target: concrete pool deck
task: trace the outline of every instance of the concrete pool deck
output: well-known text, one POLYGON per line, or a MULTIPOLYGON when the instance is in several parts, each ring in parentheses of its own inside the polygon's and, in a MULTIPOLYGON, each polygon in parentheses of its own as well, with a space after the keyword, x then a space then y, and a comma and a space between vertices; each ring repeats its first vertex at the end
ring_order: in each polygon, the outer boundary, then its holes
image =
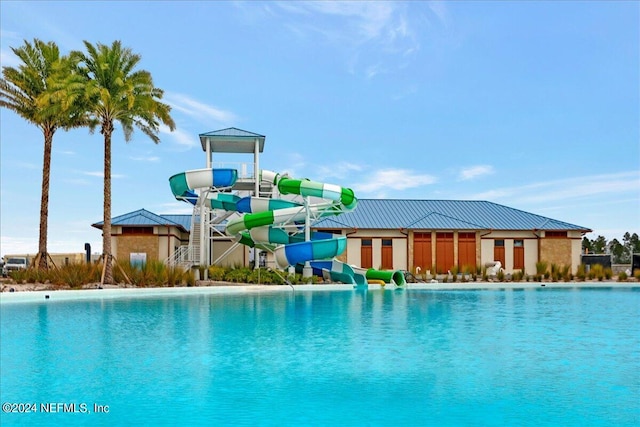
MULTIPOLYGON (((229 284, 220 282, 210 286, 181 287, 127 288, 112 287, 100 289, 64 290, 39 289, 33 284, 15 285, 8 285, 0 294, 0 304, 11 303, 81 300, 92 299, 105 300, 121 298, 140 298, 197 295, 234 295, 265 292, 270 293, 278 292, 307 291, 353 291, 355 286, 340 284, 289 285, 271 285, 229 284), (9 288, 15 288, 12 293, 9 288)), ((610 282, 589 281, 585 282, 495 282, 439 283, 409 283, 403 289, 392 285, 383 286, 376 284, 368 284, 368 290, 392 290, 396 289, 419 290, 440 290, 444 291, 467 290, 507 290, 548 289, 612 288, 619 289, 640 288, 640 282, 610 282)))

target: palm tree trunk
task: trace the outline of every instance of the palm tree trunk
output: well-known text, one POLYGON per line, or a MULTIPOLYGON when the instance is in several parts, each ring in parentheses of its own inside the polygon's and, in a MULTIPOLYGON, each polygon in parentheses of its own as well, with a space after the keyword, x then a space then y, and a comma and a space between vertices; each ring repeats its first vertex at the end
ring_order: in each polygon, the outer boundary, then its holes
POLYGON ((44 139, 44 151, 41 196, 40 216, 39 235, 39 245, 38 254, 39 262, 37 268, 47 270, 48 266, 47 239, 48 227, 48 207, 49 199, 50 177, 51 165, 52 143, 53 137, 55 130, 50 126, 43 127, 44 139))
POLYGON ((103 124, 102 132, 104 136, 104 188, 103 233, 103 255, 105 260, 104 269, 105 267, 103 284, 113 284, 113 279, 111 237, 111 138, 113 127, 112 123, 103 124))

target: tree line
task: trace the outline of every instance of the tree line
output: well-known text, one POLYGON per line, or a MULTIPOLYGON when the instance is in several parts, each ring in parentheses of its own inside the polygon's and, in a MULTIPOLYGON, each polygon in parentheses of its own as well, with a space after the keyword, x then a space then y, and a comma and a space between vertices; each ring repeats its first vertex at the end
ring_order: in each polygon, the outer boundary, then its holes
POLYGON ((630 234, 628 231, 623 235, 622 242, 615 238, 609 242, 607 241, 605 237, 600 235, 595 239, 589 239, 585 236, 582 241, 582 248, 584 253, 601 254, 611 254, 613 264, 627 264, 631 263, 633 253, 640 253, 640 239, 637 233, 630 234))
POLYGON ((25 40, 22 46, 11 49, 20 61, 18 67, 4 66, 0 83, 0 107, 7 108, 41 129, 44 137, 44 148, 41 193, 39 239, 36 269, 46 269, 50 267, 47 246, 49 186, 53 137, 58 129, 68 130, 74 128, 86 127, 91 134, 98 128, 103 137, 104 150, 103 259, 102 283, 113 283, 113 258, 111 248, 111 146, 115 123, 119 124, 123 132, 125 141, 129 141, 136 127, 156 143, 160 142, 158 135, 160 125, 164 124, 174 131, 175 124, 170 114, 170 106, 162 102, 163 91, 155 86, 149 71, 136 69, 141 57, 122 45, 120 41, 114 41, 111 45, 95 44, 84 41, 85 51, 73 51, 66 55, 61 54, 57 44, 36 39, 31 42, 25 40))

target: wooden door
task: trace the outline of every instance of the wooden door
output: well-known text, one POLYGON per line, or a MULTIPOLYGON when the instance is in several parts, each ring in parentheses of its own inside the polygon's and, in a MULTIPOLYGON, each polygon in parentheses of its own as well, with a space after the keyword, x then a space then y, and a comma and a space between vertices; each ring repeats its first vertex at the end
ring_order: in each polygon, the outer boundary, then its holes
POLYGON ((361 239, 361 268, 372 268, 373 264, 372 249, 372 239, 361 239))
POLYGON ((414 273, 416 267, 420 267, 422 274, 426 274, 426 271, 432 269, 432 247, 431 232, 425 233, 414 233, 414 252, 413 261, 414 273))
POLYGON ((454 265, 454 247, 453 233, 436 233, 436 268, 438 273, 443 274, 448 272, 454 265))

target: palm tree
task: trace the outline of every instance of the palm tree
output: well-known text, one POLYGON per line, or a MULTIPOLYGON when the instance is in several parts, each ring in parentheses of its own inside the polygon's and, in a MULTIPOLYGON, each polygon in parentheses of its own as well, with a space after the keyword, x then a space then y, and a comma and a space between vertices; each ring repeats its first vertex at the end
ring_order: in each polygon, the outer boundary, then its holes
POLYGON ((86 121, 78 102, 80 98, 76 96, 78 87, 73 85, 70 79, 72 65, 70 57, 61 56, 58 46, 53 42, 44 42, 35 38, 32 44, 26 40, 23 46, 11 49, 22 62, 17 68, 7 66, 3 68, 0 84, 0 106, 13 111, 23 118, 39 127, 44 134, 44 154, 41 193, 38 259, 38 268, 47 269, 49 256, 47 250, 48 212, 52 145, 54 134, 58 128, 68 129, 85 125, 86 121))
POLYGON ((152 139, 155 143, 159 142, 158 132, 161 123, 167 125, 172 131, 176 127, 170 115, 170 106, 161 102, 163 91, 154 87, 151 75, 148 71, 135 69, 141 58, 129 49, 122 46, 120 41, 115 41, 109 46, 98 43, 95 46, 84 40, 87 53, 73 51, 72 56, 78 59, 80 72, 86 79, 86 93, 90 106, 88 111, 101 126, 100 131, 104 138, 104 199, 103 222, 103 248, 104 266, 102 283, 113 283, 111 239, 111 141, 115 122, 119 122, 124 133, 125 141, 129 141, 135 126, 152 139))

